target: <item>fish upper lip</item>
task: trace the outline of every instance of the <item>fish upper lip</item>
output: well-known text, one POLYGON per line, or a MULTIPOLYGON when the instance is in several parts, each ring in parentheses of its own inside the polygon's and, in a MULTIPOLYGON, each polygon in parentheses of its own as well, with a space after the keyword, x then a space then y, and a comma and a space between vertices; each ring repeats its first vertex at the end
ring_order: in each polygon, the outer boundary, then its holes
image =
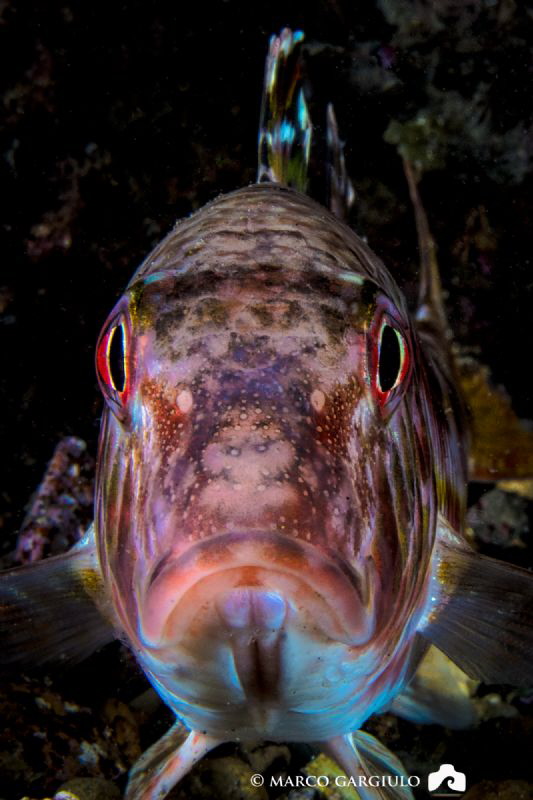
POLYGON ((174 618, 177 607, 184 605, 185 595, 191 601, 200 586, 204 587, 202 601, 208 596, 214 603, 216 595, 231 588, 257 585, 274 589, 281 581, 288 589, 298 587, 336 640, 358 647, 372 636, 375 614, 366 576, 333 552, 325 552, 314 545, 279 533, 249 530, 214 535, 193 544, 174 558, 169 552, 156 564, 149 578, 137 593, 140 632, 145 646, 158 648, 164 627, 158 620, 174 618))

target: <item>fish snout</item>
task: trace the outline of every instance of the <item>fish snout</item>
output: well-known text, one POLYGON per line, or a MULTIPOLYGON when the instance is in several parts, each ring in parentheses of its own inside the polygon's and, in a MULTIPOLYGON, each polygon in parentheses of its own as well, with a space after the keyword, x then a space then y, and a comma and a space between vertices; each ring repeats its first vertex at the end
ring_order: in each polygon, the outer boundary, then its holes
POLYGON ((357 571, 343 560, 306 542, 296 541, 280 534, 254 531, 218 535, 192 545, 175 558, 166 559, 164 565, 155 567, 152 578, 138 594, 139 626, 142 646, 156 649, 176 645, 193 635, 200 637, 237 636, 243 633, 258 637, 285 632, 292 628, 313 629, 319 638, 345 643, 349 646, 358 646, 368 641, 375 628, 375 611, 372 591, 368 591, 368 575, 357 571))

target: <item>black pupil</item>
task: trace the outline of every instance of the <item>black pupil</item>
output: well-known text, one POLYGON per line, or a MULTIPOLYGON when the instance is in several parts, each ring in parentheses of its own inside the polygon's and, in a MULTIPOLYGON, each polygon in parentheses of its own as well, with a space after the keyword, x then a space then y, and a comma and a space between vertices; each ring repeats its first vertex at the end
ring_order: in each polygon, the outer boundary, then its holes
POLYGON ((115 326, 111 334, 111 339, 108 352, 109 362, 109 368, 110 374, 114 387, 118 392, 122 392, 125 387, 124 350, 124 333, 122 324, 115 326))
POLYGON ((401 356, 400 345, 397 334, 393 328, 386 324, 382 330, 378 372, 379 387, 383 393, 393 388, 397 380, 401 366, 401 356))

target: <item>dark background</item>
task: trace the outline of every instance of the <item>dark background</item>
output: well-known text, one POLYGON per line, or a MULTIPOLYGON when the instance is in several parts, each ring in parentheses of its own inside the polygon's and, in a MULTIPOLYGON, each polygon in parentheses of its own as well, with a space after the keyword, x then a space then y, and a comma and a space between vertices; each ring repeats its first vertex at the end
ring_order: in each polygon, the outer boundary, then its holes
POLYGON ((423 167, 422 196, 437 243, 451 321, 458 343, 490 366, 496 382, 505 386, 520 417, 532 417, 532 168, 531 47, 533 26, 531 6, 513 1, 311 0, 253 3, 242 0, 178 3, 3 0, 0 4, 0 359, 0 453, 0 532, 2 552, 11 549, 28 501, 58 440, 67 433, 83 437, 95 452, 101 402, 93 368, 94 348, 99 329, 134 269, 174 222, 219 194, 255 180, 256 138, 267 37, 285 25, 304 28, 309 49, 308 70, 311 112, 320 142, 326 102, 334 102, 357 198, 352 221, 413 297, 417 267, 416 236, 397 145, 423 167))

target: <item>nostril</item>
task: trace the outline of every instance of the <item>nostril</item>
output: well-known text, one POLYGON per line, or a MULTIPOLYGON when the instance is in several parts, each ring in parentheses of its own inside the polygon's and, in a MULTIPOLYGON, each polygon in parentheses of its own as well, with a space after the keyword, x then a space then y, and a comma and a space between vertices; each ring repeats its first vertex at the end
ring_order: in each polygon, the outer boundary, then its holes
POLYGON ((275 592, 261 589, 239 588, 224 594, 217 602, 217 609, 222 619, 229 628, 254 628, 276 630, 280 628, 284 622, 286 610, 286 603, 282 596, 275 592))

